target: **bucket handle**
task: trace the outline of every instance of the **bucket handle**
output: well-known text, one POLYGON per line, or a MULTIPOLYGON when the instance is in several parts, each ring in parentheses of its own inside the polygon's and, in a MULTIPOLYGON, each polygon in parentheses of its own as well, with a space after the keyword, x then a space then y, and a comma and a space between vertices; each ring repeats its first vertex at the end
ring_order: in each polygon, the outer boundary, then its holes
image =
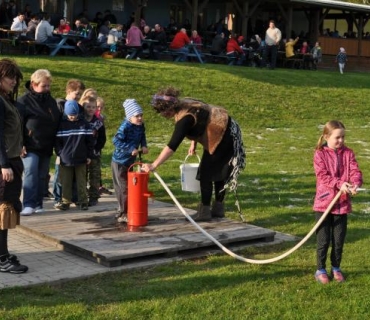
MULTIPOLYGON (((129 167, 127 171, 130 172, 130 170, 133 166, 138 165, 142 165, 145 163, 141 162, 136 162, 131 165, 129 167)), ((142 172, 141 169, 140 172, 142 172)))
MULTIPOLYGON (((188 154, 185 158, 183 162, 183 165, 185 165, 188 158, 189 157, 193 155, 188 154)), ((193 154, 198 158, 198 162, 200 163, 200 158, 197 154, 193 154)))

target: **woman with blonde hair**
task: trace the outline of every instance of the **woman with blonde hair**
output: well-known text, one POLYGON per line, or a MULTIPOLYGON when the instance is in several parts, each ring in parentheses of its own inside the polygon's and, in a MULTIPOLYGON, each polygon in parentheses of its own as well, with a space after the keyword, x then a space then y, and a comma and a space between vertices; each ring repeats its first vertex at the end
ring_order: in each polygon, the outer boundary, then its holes
POLYGON ((23 121, 23 148, 21 156, 24 166, 23 197, 23 208, 21 215, 28 216, 43 211, 43 202, 46 180, 48 177, 50 162, 55 144, 56 134, 62 114, 58 108, 56 100, 51 96, 50 89, 52 81, 51 73, 45 69, 39 69, 32 74, 30 80, 26 84, 26 91, 24 95, 18 99, 17 106, 23 121))

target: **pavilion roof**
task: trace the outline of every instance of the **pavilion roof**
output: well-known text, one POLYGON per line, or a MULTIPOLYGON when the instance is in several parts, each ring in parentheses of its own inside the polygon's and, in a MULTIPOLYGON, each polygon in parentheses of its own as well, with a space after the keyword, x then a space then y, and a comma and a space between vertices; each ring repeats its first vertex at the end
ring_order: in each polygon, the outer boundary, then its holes
POLYGON ((347 2, 331 0, 289 0, 292 1, 290 2, 307 4, 311 6, 318 6, 328 8, 338 9, 342 9, 357 12, 370 12, 370 5, 360 4, 351 3, 347 2))

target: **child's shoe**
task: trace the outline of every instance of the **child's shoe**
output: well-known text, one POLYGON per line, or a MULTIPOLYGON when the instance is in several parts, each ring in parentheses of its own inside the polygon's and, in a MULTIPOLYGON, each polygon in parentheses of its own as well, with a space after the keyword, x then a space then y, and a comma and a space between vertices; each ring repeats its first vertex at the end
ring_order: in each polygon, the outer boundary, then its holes
POLYGON ((118 223, 127 223, 128 221, 127 215, 126 214, 122 214, 117 220, 118 223))
POLYGON ((54 207, 55 209, 62 210, 62 211, 69 210, 70 205, 66 203, 59 202, 55 204, 54 207))
POLYGON ((24 273, 28 271, 28 267, 24 265, 21 265, 18 259, 15 255, 7 255, 5 258, 4 257, 2 262, 0 258, 0 272, 7 272, 11 273, 16 274, 24 273))
POLYGON ((80 206, 80 210, 88 210, 88 204, 86 203, 82 203, 80 206))
POLYGON ((322 284, 327 284, 331 281, 330 280, 327 274, 326 270, 322 269, 316 271, 315 276, 316 281, 322 284))
POLYGON ((344 282, 345 280, 345 279, 340 269, 341 268, 337 268, 333 267, 331 272, 332 276, 333 279, 337 282, 344 282))

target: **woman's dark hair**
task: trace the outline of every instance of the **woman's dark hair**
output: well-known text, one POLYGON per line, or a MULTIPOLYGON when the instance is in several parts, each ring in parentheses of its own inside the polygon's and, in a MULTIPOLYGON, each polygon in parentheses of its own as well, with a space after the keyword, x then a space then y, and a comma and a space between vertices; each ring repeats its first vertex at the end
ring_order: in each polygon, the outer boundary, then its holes
POLYGON ((170 87, 160 89, 153 97, 152 104, 155 110, 159 113, 163 113, 172 111, 176 113, 180 110, 179 102, 180 90, 177 89, 171 86, 168 86, 170 87))
POLYGON ((7 77, 11 79, 16 79, 16 84, 14 88, 12 93, 5 92, 1 86, 0 84, 0 95, 11 100, 13 103, 16 99, 18 94, 18 90, 20 83, 20 82, 23 78, 23 76, 21 72, 19 67, 14 60, 6 58, 0 60, 0 79, 7 77))

